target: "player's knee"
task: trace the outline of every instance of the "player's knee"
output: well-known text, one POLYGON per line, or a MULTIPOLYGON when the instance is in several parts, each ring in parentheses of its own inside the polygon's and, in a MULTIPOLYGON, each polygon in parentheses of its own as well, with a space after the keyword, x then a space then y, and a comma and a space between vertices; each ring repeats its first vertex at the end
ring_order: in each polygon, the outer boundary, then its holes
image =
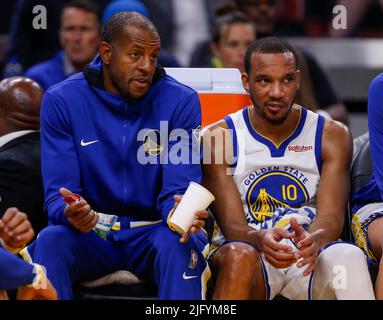
POLYGON ((253 266, 259 262, 259 256, 255 248, 248 244, 244 243, 230 243, 221 248, 221 256, 222 264, 233 267, 237 266, 241 266, 243 269, 246 265, 253 266))
POLYGON ((347 257, 358 258, 356 259, 366 260, 366 257, 363 251, 358 247, 354 245, 350 244, 342 244, 341 247, 342 254, 345 258, 347 257))
POLYGON ((336 254, 344 258, 351 257, 355 257, 365 259, 365 256, 362 250, 356 246, 352 244, 346 243, 338 243, 329 248, 331 250, 335 250, 336 254))
POLYGON ((327 258, 327 262, 324 270, 326 274, 330 275, 330 281, 331 287, 335 290, 338 299, 354 299, 359 296, 361 300, 368 299, 374 299, 373 289, 367 263, 366 257, 363 251, 355 245, 347 243, 337 243, 326 249, 327 253, 324 258, 327 258))
POLYGON ((359 261, 363 263, 367 260, 366 259, 364 252, 356 246, 352 244, 346 243, 336 243, 324 250, 323 255, 323 259, 329 263, 337 264, 342 263, 340 264, 346 265, 350 262, 359 261))

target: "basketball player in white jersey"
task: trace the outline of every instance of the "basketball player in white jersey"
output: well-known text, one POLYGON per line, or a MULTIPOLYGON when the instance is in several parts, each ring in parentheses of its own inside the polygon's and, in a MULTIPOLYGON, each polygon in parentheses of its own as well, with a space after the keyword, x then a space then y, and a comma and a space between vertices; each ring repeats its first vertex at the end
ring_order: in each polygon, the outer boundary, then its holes
POLYGON ((338 241, 344 222, 344 214, 349 192, 349 171, 352 153, 352 137, 347 128, 338 122, 328 120, 292 102, 299 88, 300 74, 297 69, 294 49, 284 40, 275 37, 261 38, 250 46, 245 57, 246 73, 242 74, 243 85, 250 94, 253 104, 206 128, 203 133, 204 163, 204 185, 214 194, 216 199, 211 208, 220 229, 215 230, 210 261, 215 283, 213 299, 271 299, 278 295, 291 299, 375 299, 364 253, 354 245, 338 241))

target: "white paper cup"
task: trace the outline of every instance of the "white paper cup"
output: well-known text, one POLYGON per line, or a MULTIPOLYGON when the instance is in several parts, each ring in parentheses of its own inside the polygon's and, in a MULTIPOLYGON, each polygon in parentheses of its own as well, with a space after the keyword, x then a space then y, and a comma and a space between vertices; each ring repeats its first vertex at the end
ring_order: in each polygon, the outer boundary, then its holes
POLYGON ((190 182, 189 186, 186 191, 177 207, 174 211, 168 222, 169 227, 173 230, 182 235, 188 231, 192 224, 195 219, 195 212, 205 210, 215 198, 211 192, 199 184, 194 182, 190 182))

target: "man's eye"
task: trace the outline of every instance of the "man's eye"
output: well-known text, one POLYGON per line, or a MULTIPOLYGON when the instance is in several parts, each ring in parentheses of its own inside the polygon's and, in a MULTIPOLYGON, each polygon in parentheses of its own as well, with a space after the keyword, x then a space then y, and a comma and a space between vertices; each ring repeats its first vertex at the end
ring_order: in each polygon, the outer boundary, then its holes
POLYGON ((62 29, 64 32, 71 32, 75 31, 76 28, 74 26, 70 26, 68 27, 64 27, 66 28, 62 29))
POLYGON ((235 48, 239 46, 239 43, 234 41, 230 42, 229 43, 228 41, 227 46, 231 48, 235 48))
POLYGON ((141 55, 137 52, 133 52, 129 53, 129 56, 133 58, 139 58, 140 56, 141 55))

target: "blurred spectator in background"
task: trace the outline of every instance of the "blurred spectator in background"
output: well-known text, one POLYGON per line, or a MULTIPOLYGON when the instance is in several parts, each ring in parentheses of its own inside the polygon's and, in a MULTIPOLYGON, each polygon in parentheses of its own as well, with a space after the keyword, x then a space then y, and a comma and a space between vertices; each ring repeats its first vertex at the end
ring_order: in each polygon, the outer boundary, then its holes
POLYGON ((259 38, 274 35, 276 34, 282 36, 295 36, 304 34, 304 14, 305 4, 304 0, 286 0, 282 1, 274 0, 233 0, 237 7, 237 9, 245 13, 256 23, 258 36, 259 38))
POLYGON ((315 96, 314 87, 307 62, 302 52, 295 47, 297 58, 297 66, 299 71, 300 69, 301 79, 299 89, 295 97, 294 102, 305 107, 306 108, 314 112, 319 113, 326 117, 330 119, 332 118, 327 112, 323 110, 318 107, 318 102, 315 96))
MULTIPOLYGON (((348 113, 346 107, 337 96, 331 84, 326 75, 314 57, 304 50, 300 49, 300 60, 304 58, 305 61, 297 61, 300 68, 305 68, 308 70, 303 70, 301 81, 303 87, 300 88, 300 92, 301 100, 298 102, 312 110, 323 110, 335 120, 348 124, 348 113), (311 88, 312 92, 301 92, 306 88, 311 88), (313 106, 309 106, 308 103, 313 103, 317 105, 317 108, 313 106), (308 101, 302 100, 303 97, 310 97, 308 101)), ((258 38, 271 35, 278 35, 278 29, 276 28, 277 18, 277 8, 280 4, 280 0, 231 0, 233 8, 241 11, 254 21, 256 25, 258 38)))
POLYGON ((214 57, 212 61, 213 66, 227 68, 235 68, 239 69, 241 73, 245 72, 244 63, 244 59, 246 51, 249 45, 256 40, 256 27, 252 21, 240 12, 233 12, 217 18, 215 28, 214 28, 212 40, 210 44, 214 57))
POLYGON ((257 34, 259 38, 274 35, 272 34, 277 33, 275 29, 277 21, 277 0, 234 0, 238 10, 241 11, 249 17, 256 24, 257 30, 257 34))
POLYGON ((196 48, 193 53, 191 61, 191 67, 205 67, 228 68, 236 68, 240 70, 240 72, 244 72, 244 57, 247 49, 250 44, 256 40, 256 29, 254 24, 247 16, 240 12, 236 11, 227 11, 223 9, 218 9, 216 21, 212 33, 211 40, 207 40, 200 43, 196 48))
POLYGON ((41 87, 33 80, 21 77, 15 77, 4 79, 0 82, 0 200, 0 216, 9 207, 15 207, 27 213, 30 221, 37 234, 41 229, 47 225, 47 216, 43 210, 44 199, 41 172, 40 137, 40 107, 43 91, 41 87))
MULTIPOLYGON (((149 16, 149 12, 146 6, 139 0, 115 0, 110 3, 105 9, 103 13, 102 20, 102 25, 105 25, 111 16, 120 12, 126 11, 130 11, 137 12, 147 17, 149 16)), ((162 49, 159 56, 158 61, 159 64, 164 67, 179 67, 181 66, 177 59, 172 55, 169 51, 162 49)))
POLYGON ((149 16, 149 12, 147 8, 143 3, 142 1, 138 0, 114 0, 109 3, 103 12, 102 21, 102 25, 104 26, 111 16, 120 12, 125 11, 130 11, 137 12, 147 17, 149 16))
POLYGON ((61 25, 59 33, 59 38, 62 49, 51 59, 33 66, 25 72, 25 76, 35 80, 46 90, 51 86, 62 81, 71 74, 81 71, 95 56, 101 38, 100 27, 100 16, 98 8, 92 2, 85 0, 74 0, 64 6, 61 15, 61 25))
MULTIPOLYGON (((192 55, 191 64, 192 67, 214 67, 235 68, 239 69, 241 73, 244 72, 244 57, 248 46, 255 41, 258 29, 252 19, 243 13, 235 10, 236 8, 230 3, 226 3, 216 8, 216 20, 211 39, 211 41, 204 41, 198 45, 192 55)), ((296 97, 295 102, 304 106, 313 111, 317 111, 318 105, 313 89, 312 81, 308 71, 307 63, 301 53, 298 52, 298 66, 301 71, 302 77, 304 80, 301 84, 300 89, 296 97)), ((262 36, 268 34, 271 30, 268 23, 264 23, 262 36)), ((274 14, 266 14, 270 17, 274 17, 274 14)))
MULTIPOLYGON (((10 29, 9 46, 3 76, 8 77, 18 75, 22 75, 30 66, 50 58, 61 48, 58 40, 57 33, 60 28, 61 13, 63 6, 72 0, 17 0, 13 12, 10 29), (33 12, 33 8, 38 5, 45 6, 47 13, 47 29, 34 29, 32 23, 37 14, 33 12)), ((108 0, 88 0, 103 9, 110 1, 108 0)))
POLYGON ((189 66, 192 51, 198 43, 209 38, 211 29, 214 22, 214 13, 216 6, 224 0, 158 0, 142 0, 149 10, 150 18, 156 26, 159 32, 161 39, 161 47, 173 53, 182 66, 189 66))

